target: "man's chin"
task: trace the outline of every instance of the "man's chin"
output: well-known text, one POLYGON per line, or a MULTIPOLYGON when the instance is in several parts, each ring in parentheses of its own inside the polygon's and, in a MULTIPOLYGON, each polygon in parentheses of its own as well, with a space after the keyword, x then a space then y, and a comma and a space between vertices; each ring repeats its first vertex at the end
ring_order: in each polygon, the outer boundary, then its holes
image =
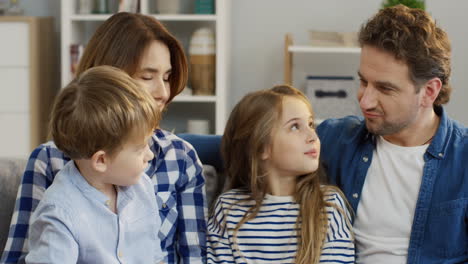
POLYGON ((365 121, 366 127, 369 132, 376 135, 380 135, 382 131, 382 127, 376 122, 372 120, 368 120, 366 117, 365 121))

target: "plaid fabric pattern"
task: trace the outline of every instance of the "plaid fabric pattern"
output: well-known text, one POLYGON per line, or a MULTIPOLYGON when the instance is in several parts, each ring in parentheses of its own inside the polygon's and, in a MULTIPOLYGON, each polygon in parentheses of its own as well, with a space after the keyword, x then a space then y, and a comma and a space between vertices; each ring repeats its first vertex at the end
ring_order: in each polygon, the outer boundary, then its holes
MULTIPOLYGON (((206 228, 205 217, 207 210, 205 199, 205 182, 202 172, 202 165, 195 151, 191 145, 171 133, 161 130, 156 130, 150 146, 155 155, 146 172, 152 179, 161 217, 161 228, 159 232, 159 236, 166 263, 206 263, 206 228)), ((10 226, 9 235, 0 263, 22 263, 28 250, 28 230, 31 213, 35 210, 45 191, 51 184, 58 171, 70 160, 51 141, 37 147, 31 154, 19 188, 16 203, 10 226)))

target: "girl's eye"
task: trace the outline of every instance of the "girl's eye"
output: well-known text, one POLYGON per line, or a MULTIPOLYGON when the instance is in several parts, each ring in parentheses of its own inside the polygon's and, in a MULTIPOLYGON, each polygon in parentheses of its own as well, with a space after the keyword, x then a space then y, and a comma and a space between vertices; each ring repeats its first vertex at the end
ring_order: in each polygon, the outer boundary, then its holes
POLYGON ((311 128, 315 128, 314 122, 312 121, 313 122, 309 122, 309 127, 311 128))
POLYGON ((293 124, 291 127, 291 130, 294 131, 298 130, 299 129, 299 125, 296 123, 297 124, 293 124))

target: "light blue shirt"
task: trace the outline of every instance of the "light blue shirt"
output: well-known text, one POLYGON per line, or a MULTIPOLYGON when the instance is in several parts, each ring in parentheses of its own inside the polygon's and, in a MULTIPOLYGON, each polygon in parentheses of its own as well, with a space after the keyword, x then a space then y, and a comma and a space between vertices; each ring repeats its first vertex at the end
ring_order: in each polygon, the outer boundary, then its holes
POLYGON ((80 174, 73 161, 69 161, 57 175, 53 183, 46 191, 43 198, 31 218, 29 230, 29 253, 26 258, 26 263, 104 263, 108 264, 117 263, 159 263, 163 259, 158 232, 161 226, 161 222, 152 183, 145 173, 138 184, 127 187, 119 187, 116 206, 118 214, 114 214, 107 206, 108 198, 102 193, 90 185, 80 174))

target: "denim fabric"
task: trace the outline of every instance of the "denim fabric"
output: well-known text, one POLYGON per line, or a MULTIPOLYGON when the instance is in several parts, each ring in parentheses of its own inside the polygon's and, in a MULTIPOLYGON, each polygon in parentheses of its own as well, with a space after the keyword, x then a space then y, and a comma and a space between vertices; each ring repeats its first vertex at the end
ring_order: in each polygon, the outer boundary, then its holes
MULTIPOLYGON (((410 238, 407 263, 468 263, 468 129, 459 123, 449 118, 442 107, 436 107, 436 112, 440 117, 440 125, 431 143, 424 154, 425 163, 410 238)), ((351 116, 339 119, 330 119, 323 122, 317 129, 322 144, 321 151, 321 159, 331 182, 341 188, 356 213, 357 211, 363 186, 372 158, 375 141, 374 136, 367 131, 364 121, 361 117, 351 116)))

